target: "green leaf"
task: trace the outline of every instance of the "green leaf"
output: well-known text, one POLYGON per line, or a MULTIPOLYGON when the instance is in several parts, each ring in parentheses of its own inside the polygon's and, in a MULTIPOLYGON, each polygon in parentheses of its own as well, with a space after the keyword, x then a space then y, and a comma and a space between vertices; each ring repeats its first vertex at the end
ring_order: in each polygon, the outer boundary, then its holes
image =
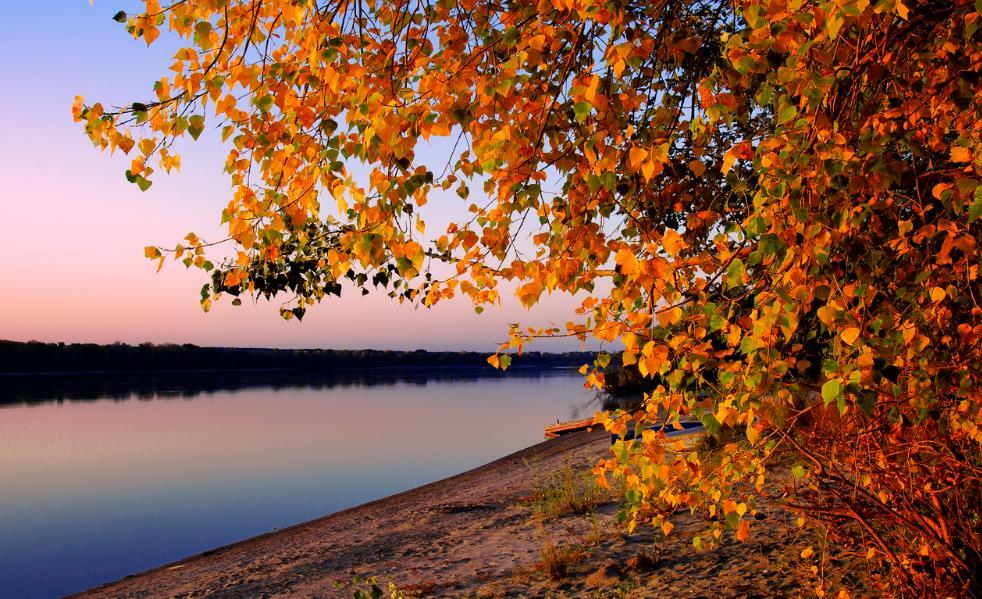
POLYGON ((793 477, 797 479, 802 478, 806 475, 804 469, 801 465, 794 465, 791 470, 793 477))
POLYGON ((512 360, 511 356, 506 354, 502 354, 499 358, 500 369, 503 371, 507 369, 510 365, 512 360))
POLYGON ((583 123, 592 110, 592 105, 588 102, 582 101, 574 104, 574 112, 575 118, 579 123, 583 123))
POLYGON ((188 131, 194 140, 198 139, 204 128, 204 116, 198 115, 194 115, 190 117, 189 122, 188 131))
POLYGON ((788 122, 794 119, 797 115, 797 110, 794 106, 789 104, 785 106, 779 111, 778 115, 777 124, 783 124, 788 122))
POLYGON ((752 56, 746 55, 733 62, 733 66, 740 74, 745 75, 750 72, 750 70, 756 67, 757 61, 752 56))
POLYGON ((867 414, 871 414, 877 402, 877 393, 874 391, 868 390, 858 395, 857 403, 860 409, 867 414))
POLYGON ((606 368, 609 364, 611 360, 611 355, 605 352, 600 352, 595 360, 595 365, 600 368, 606 368))
POLYGON ((257 99, 253 101, 258 109, 259 108, 262 111, 268 111, 273 104, 273 97, 267 95, 257 99))
POLYGON ((208 37, 212 30, 212 24, 208 21, 200 21, 194 25, 194 40, 197 45, 203 48, 208 47, 208 37))
POLYGON ((721 427, 719 422, 715 418, 712 412, 708 411, 702 415, 700 420, 703 425, 710 434, 716 436, 719 432, 721 427))
POLYGON ((125 11, 119 10, 112 18, 113 20, 120 23, 126 23, 127 15, 125 11))
POLYGON ((741 259, 734 259, 727 268, 726 283, 729 288, 740 287, 743 283, 743 279, 745 272, 745 265, 741 259))
POLYGON ((833 401, 837 401, 842 395, 842 384, 840 379, 832 379, 823 384, 821 391, 825 406, 829 404, 833 401))
MULTIPOLYGON (((982 184, 976 187, 973 201, 970 206, 968 220, 969 224, 972 223, 982 215, 982 184)), ((981 2, 982 0, 977 0, 981 2)))

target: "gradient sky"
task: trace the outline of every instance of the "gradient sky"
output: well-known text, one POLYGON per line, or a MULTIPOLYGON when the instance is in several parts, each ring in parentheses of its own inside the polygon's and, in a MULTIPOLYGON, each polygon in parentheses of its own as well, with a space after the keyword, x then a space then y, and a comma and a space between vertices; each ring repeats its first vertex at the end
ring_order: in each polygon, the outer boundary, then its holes
MULTIPOLYGON (((567 296, 546 297, 533 311, 526 311, 511 298, 477 316, 465 299, 427 310, 401 306, 381 295, 361 297, 357 291, 309 310, 302 323, 280 319, 276 303, 234 307, 224 300, 207 315, 200 310, 197 292, 205 281, 200 271, 187 271, 178 263, 168 263, 159 275, 142 254, 145 244, 171 245, 193 230, 208 239, 220 236, 219 212, 227 202, 228 182, 221 169, 226 154, 213 131, 182 146, 182 171, 169 176, 159 173, 148 193, 124 180, 125 159, 103 155, 90 145, 80 126, 72 122, 70 107, 75 94, 111 105, 148 97, 152 82, 166 71, 176 45, 164 35, 151 49, 133 39, 110 17, 120 9, 135 12, 136 2, 125 0, 53 0, 42 4, 8 1, 0 7, 0 54, 6 58, 0 92, 0 126, 4 137, 0 149, 1 203, 6 225, 0 235, 0 339, 136 343, 145 341, 244 346, 490 350, 506 335, 508 321, 532 325, 567 322, 577 302, 567 296)), ((461 207, 449 199, 429 203, 431 233, 461 207)), ((576 340, 551 340, 532 347, 549 352, 580 348, 576 340)))

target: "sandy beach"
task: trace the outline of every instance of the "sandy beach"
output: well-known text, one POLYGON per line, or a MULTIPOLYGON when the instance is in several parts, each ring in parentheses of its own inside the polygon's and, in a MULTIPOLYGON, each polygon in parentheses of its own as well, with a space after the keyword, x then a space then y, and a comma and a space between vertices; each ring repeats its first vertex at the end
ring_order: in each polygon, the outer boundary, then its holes
POLYGON ((356 578, 376 576, 384 588, 391 580, 409 596, 428 597, 765 597, 812 595, 821 575, 828 584, 846 584, 858 596, 845 564, 830 560, 815 569, 816 561, 801 558, 801 535, 771 498, 764 501, 761 520, 754 522, 752 539, 745 544, 729 540, 713 550, 695 551, 689 532, 700 530, 706 519, 697 515, 679 515, 671 537, 645 528, 628 535, 616 522, 617 501, 604 501, 588 514, 566 514, 546 519, 536 517, 529 502, 535 486, 562 468, 584 469, 608 451, 610 437, 600 432, 582 432, 543 442, 470 471, 443 480, 301 524, 213 550, 81 593, 76 597, 352 597, 356 578), (565 575, 550 577, 542 558, 551 546, 564 554, 565 575))

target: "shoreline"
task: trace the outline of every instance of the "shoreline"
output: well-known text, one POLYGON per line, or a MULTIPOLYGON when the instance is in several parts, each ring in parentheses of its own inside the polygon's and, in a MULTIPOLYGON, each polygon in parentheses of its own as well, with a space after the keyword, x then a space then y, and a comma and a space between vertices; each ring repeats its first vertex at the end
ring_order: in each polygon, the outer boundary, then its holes
POLYGON ((609 437, 602 430, 589 433, 577 433, 541 442, 478 467, 446 478, 304 522, 209 550, 73 594, 67 597, 109 597, 236 596, 270 593, 279 594, 287 590, 306 596, 329 597, 339 596, 331 583, 348 581, 347 571, 365 569, 364 576, 375 576, 385 573, 372 571, 371 566, 383 565, 360 552, 336 558, 336 564, 321 564, 317 585, 324 593, 293 590, 293 586, 310 587, 307 575, 283 581, 278 565, 288 556, 300 560, 297 548, 302 546, 307 557, 335 548, 348 541, 353 527, 379 528, 381 519, 396 520, 406 512, 433 511, 437 513, 460 514, 483 510, 488 504, 473 501, 489 483, 499 491, 520 491, 530 462, 551 462, 565 455, 583 452, 593 455, 598 448, 609 446, 609 437), (247 571, 264 573, 262 579, 234 583, 247 571), (238 569, 227 567, 234 562, 238 569))
MULTIPOLYGON (((759 517, 752 521, 750 541, 739 543, 728 530, 719 544, 697 551, 690 540, 707 529, 707 515, 681 511, 672 516, 676 528, 670 536, 643 526, 629 533, 616 517, 620 503, 612 494, 583 511, 566 511, 544 517, 534 509, 544 481, 555 481, 557 473, 584 473, 610 450, 609 434, 594 430, 549 439, 460 474, 286 528, 213 549, 72 595, 77 598, 196 597, 298 597, 323 599, 353 596, 355 579, 377 577, 383 590, 391 581, 408 597, 496 598, 501 597, 784 597, 812 595, 819 584, 848 587, 852 597, 872 597, 855 573, 863 567, 847 556, 829 555, 821 571, 800 553, 818 540, 795 525, 781 506, 783 487, 779 475, 770 483, 758 502, 759 517), (547 567, 548 555, 557 550, 565 557, 559 575, 547 567)), ((675 433, 672 450, 692 451, 699 436, 675 433)))

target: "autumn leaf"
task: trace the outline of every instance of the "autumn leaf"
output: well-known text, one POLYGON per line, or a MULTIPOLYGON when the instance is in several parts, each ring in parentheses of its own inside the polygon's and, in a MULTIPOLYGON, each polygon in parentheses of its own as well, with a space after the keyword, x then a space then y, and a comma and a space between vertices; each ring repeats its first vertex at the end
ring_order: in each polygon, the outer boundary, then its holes
POLYGON ((841 332, 840 335, 842 339, 845 343, 849 345, 853 345, 860 335, 860 329, 856 327, 848 327, 841 332))
POLYGON ((739 526, 735 532, 735 538, 740 542, 745 542, 749 539, 750 535, 749 529, 750 525, 748 520, 742 520, 739 526))
POLYGON ((972 161, 972 153, 968 148, 957 146, 952 146, 950 153, 950 157, 953 162, 963 163, 972 161))
POLYGON ((619 267, 621 274, 628 276, 637 275, 640 271, 640 263, 631 251, 626 248, 621 248, 616 254, 615 260, 619 267))

